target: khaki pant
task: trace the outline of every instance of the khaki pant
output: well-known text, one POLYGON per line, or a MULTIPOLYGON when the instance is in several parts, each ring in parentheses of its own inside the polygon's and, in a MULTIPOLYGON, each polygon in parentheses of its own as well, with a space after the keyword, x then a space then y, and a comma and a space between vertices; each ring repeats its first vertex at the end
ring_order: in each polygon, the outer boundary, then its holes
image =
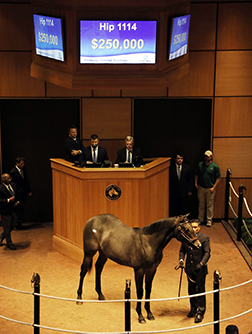
POLYGON ((199 187, 198 192, 199 209, 199 213, 198 218, 200 222, 204 222, 205 213, 206 213, 207 223, 208 223, 212 224, 213 212, 213 208, 215 192, 211 192, 210 189, 211 188, 205 188, 199 187))

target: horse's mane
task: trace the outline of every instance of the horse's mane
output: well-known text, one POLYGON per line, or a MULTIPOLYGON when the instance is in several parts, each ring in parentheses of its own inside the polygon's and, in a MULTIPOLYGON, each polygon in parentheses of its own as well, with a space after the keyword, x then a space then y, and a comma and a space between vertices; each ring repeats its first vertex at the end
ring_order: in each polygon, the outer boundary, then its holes
MULTIPOLYGON (((167 227, 168 218, 167 220, 167 218, 165 219, 160 220, 148 225, 143 227, 142 230, 143 234, 147 235, 151 235, 152 234, 160 231, 167 227)), ((175 227, 175 220, 170 220, 170 224, 172 228, 173 224, 175 227)))

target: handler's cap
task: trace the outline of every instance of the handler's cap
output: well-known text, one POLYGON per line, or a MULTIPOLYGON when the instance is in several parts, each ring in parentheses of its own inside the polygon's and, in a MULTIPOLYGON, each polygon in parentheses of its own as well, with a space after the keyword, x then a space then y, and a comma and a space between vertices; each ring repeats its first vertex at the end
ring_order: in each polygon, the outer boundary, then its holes
POLYGON ((210 150, 206 150, 208 151, 205 151, 204 155, 209 157, 213 155, 213 154, 210 150))

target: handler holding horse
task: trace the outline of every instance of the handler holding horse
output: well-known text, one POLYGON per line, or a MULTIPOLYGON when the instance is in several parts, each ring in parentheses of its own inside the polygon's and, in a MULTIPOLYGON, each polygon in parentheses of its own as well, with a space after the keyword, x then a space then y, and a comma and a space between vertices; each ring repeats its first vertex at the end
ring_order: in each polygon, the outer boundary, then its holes
MULTIPOLYGON (((163 250, 172 238, 176 238, 180 241, 189 244, 193 247, 199 247, 200 243, 187 219, 188 215, 163 219, 155 222, 142 228, 132 228, 124 224, 116 217, 110 214, 102 214, 91 218, 86 222, 83 233, 84 253, 84 258, 81 267, 79 286, 77 292, 77 298, 81 300, 83 281, 86 273, 91 270, 93 257, 98 250, 99 255, 95 265, 96 269, 96 278, 95 289, 98 294, 98 300, 104 300, 105 298, 101 289, 101 273, 108 258, 119 264, 134 268, 137 298, 142 300, 143 294, 143 281, 145 276, 145 299, 150 299, 152 283, 156 270, 162 259, 163 255, 163 250)), ((138 314, 138 319, 141 324, 146 322, 142 314, 141 307, 141 302, 137 302, 136 310, 138 314)), ((150 309, 150 302, 146 300, 145 307, 147 314, 147 319, 154 320, 154 317, 150 309)))

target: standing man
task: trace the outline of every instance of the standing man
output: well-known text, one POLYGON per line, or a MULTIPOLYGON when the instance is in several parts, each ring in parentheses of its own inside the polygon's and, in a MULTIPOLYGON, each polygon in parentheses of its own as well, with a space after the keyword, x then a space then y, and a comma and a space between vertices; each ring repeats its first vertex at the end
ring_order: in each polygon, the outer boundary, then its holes
POLYGON ((206 214, 207 224, 208 228, 212 226, 212 222, 214 205, 214 200, 215 190, 220 181, 221 174, 220 173, 220 169, 218 165, 212 161, 213 157, 212 151, 208 150, 204 153, 204 161, 200 162, 198 165, 195 178, 195 186, 198 191, 199 211, 198 219, 202 225, 204 222, 205 212, 206 214))
POLYGON ((85 159, 84 154, 83 155, 84 147, 81 140, 77 137, 77 129, 75 125, 71 125, 68 130, 68 136, 66 140, 65 141, 65 149, 66 155, 65 159, 70 162, 74 163, 77 161, 81 163, 86 160, 85 159))
POLYGON ((115 162, 115 164, 117 164, 121 162, 132 163, 133 165, 138 167, 143 164, 143 158, 141 154, 141 149, 139 148, 134 147, 134 138, 131 136, 127 136, 125 139, 125 146, 127 147, 118 150, 117 153, 117 158, 115 162))
POLYGON ((193 182, 193 178, 191 168, 189 165, 183 163, 183 154, 177 153, 175 157, 175 163, 171 164, 169 171, 169 200, 170 204, 169 205, 170 217, 186 214, 185 209, 186 211, 186 205, 188 197, 192 195, 193 182))
POLYGON ((16 200, 16 187, 14 183, 11 183, 11 178, 9 174, 6 173, 1 176, 0 195, 0 209, 3 231, 0 235, 0 246, 3 246, 3 240, 6 239, 7 247, 12 250, 16 250, 15 246, 12 242, 11 236, 11 232, 14 228, 16 226, 17 218, 14 208, 19 205, 19 201, 16 200))
POLYGON ((20 203, 17 209, 17 224, 16 228, 18 229, 22 229, 24 228, 22 224, 24 219, 25 204, 27 196, 32 196, 32 192, 31 192, 27 177, 26 169, 24 168, 25 166, 25 158, 23 157, 17 157, 16 160, 16 164, 15 166, 9 173, 12 179, 12 180, 16 185, 16 190, 18 197, 20 203))
POLYGON ((86 161, 86 163, 96 163, 98 162, 103 164, 105 160, 108 160, 108 157, 106 149, 100 146, 99 145, 99 139, 97 134, 92 134, 90 138, 90 146, 89 146, 84 149, 84 153, 86 161))
MULTIPOLYGON (((208 236, 200 232, 200 226, 198 220, 192 220, 191 223, 193 229, 196 235, 201 243, 201 247, 198 249, 193 249, 192 247, 182 243, 179 253, 179 263, 180 267, 184 267, 184 259, 186 254, 186 260, 185 271, 187 275, 188 283, 188 294, 192 295, 205 292, 205 286, 206 276, 208 273, 207 263, 210 257, 210 241, 208 236)), ((193 317, 196 315, 195 319, 195 323, 198 323, 202 321, 206 310, 206 295, 196 297, 190 297, 190 305, 191 309, 189 313, 188 312, 188 317, 193 317)))

